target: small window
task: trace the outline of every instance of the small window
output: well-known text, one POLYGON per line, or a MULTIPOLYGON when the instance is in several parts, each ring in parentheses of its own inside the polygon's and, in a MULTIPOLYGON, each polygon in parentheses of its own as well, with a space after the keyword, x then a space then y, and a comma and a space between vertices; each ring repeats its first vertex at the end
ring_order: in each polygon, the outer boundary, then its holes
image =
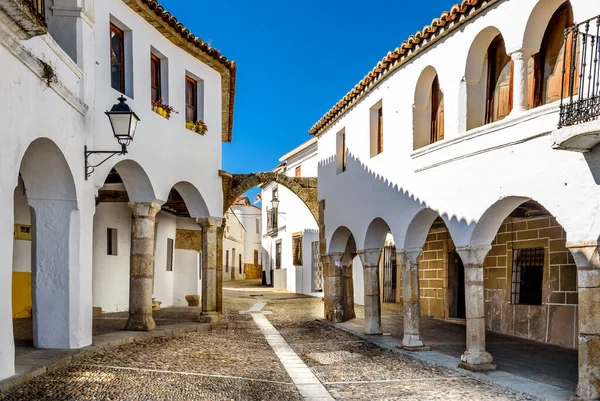
POLYGON ((281 269, 282 244, 280 240, 276 242, 275 253, 275 268, 277 269, 281 269))
POLYGON ((111 62, 111 84, 112 88, 122 93, 125 93, 125 68, 124 45, 124 32, 113 24, 110 24, 110 40, 111 62))
POLYGON ((157 56, 155 54, 151 54, 151 99, 154 103, 162 99, 161 86, 161 59, 157 56))
POLYGON ((255 220, 256 232, 258 235, 260 232, 260 221, 257 217, 255 220))
POLYGON ((301 177, 301 166, 297 166, 295 169, 295 177, 301 177))
POLYGON ((170 272, 173 271, 173 262, 174 244, 174 240, 169 238, 167 238, 167 261, 166 270, 170 272))
POLYGON ((254 265, 255 267, 259 266, 259 255, 258 250, 254 250, 254 265))
POLYGON ((511 294, 511 304, 534 305, 542 305, 542 294, 543 276, 545 248, 530 248, 528 249, 521 249, 513 250, 513 264, 511 294))
POLYGON ((232 271, 235 271, 236 257, 236 252, 235 248, 232 248, 231 261, 232 271))
POLYGON ((225 271, 228 272, 229 270, 229 250, 226 250, 225 263, 225 271))
POLYGON ((186 120, 194 122, 198 120, 198 82, 194 79, 186 75, 186 120))
POLYGON ((116 256, 118 255, 118 233, 117 229, 111 228, 107 228, 107 255, 116 256))
POLYGON ((336 139, 336 158, 337 170, 338 174, 346 171, 347 165, 347 145, 346 141, 345 130, 343 130, 337 134, 336 139))
POLYGON ((382 101, 379 101, 375 106, 371 107, 370 112, 370 152, 371 158, 383 152, 384 148, 383 118, 383 114, 382 101))
POLYGON ((302 234, 300 233, 295 233, 292 237, 292 245, 293 265, 296 266, 300 266, 303 264, 302 257, 302 234))
POLYGON ((242 272, 242 257, 241 253, 238 257, 239 261, 238 259, 239 273, 241 276, 242 272))

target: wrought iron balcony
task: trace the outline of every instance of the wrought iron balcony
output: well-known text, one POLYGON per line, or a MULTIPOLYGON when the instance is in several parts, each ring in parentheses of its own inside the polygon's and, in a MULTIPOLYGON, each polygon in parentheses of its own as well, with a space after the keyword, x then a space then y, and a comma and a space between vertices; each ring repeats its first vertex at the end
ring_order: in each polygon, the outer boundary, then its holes
POLYGON ((45 17, 45 0, 0 0, 0 14, 4 14, 5 18, 2 18, 2 24, 4 28, 15 33, 19 38, 24 40, 47 33, 47 27, 45 17))
POLYGON ((45 0, 24 0, 24 1, 29 7, 34 15, 39 21, 41 24, 46 25, 45 18, 45 0))
POLYGON ((278 210, 277 208, 273 208, 267 211, 267 235, 274 237, 278 234, 278 210))
POLYGON ((565 31, 565 46, 571 45, 571 49, 565 49, 563 60, 562 99, 561 99, 559 127, 569 126, 597 120, 600 116, 600 15, 582 23, 572 26, 565 31), (573 55, 568 58, 568 54, 573 55))
POLYGON ((598 16, 565 29, 565 50, 563 54, 563 60, 560 113, 558 129, 553 132, 553 148, 581 152, 588 152, 600 143, 600 21, 600 16, 598 16))

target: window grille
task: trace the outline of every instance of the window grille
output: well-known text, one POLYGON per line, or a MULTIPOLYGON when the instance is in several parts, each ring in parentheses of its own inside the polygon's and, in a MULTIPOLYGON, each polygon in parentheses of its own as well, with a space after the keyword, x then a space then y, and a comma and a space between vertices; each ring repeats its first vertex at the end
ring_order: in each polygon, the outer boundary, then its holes
POLYGON ((511 304, 536 305, 542 305, 542 294, 543 276, 545 248, 529 248, 527 249, 517 249, 513 251, 513 265, 511 289, 511 304))
POLYGON ((396 303, 397 279, 397 271, 396 250, 395 246, 385 246, 383 254, 383 274, 384 290, 383 303, 396 303))
POLYGON ((281 241, 277 241, 276 243, 276 247, 275 266, 276 269, 280 269, 281 267, 282 245, 281 241))
POLYGON ((302 249, 302 235, 301 233, 297 233, 292 236, 292 245, 293 265, 296 266, 300 266, 303 264, 302 249))

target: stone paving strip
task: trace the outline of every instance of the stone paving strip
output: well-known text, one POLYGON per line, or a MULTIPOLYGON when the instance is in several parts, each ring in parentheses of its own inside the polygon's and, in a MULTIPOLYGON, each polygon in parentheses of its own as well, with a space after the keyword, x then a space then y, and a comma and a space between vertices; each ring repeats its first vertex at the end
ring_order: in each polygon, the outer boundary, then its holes
POLYGON ((267 303, 261 302, 252 306, 248 311, 271 347, 288 373, 297 389, 305 400, 335 400, 325 387, 302 360, 294 351, 264 315, 262 309, 267 303))
POLYGON ((568 401, 573 392, 561 388, 538 382, 509 373, 497 370, 483 373, 477 373, 457 368, 460 359, 434 351, 420 352, 411 352, 403 350, 397 348, 397 339, 387 336, 369 336, 365 334, 364 327, 353 322, 337 323, 332 323, 322 319, 318 319, 323 323, 355 335, 374 345, 411 358, 430 364, 446 368, 451 370, 460 372, 461 375, 468 376, 477 380, 514 391, 518 391, 540 400, 549 401, 568 401))

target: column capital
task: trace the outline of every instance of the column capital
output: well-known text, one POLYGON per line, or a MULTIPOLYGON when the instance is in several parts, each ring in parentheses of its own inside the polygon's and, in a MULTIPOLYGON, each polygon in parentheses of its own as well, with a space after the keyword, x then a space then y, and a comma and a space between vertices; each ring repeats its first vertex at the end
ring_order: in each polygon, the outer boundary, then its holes
POLYGON ((370 249, 358 250, 357 253, 360 258, 363 267, 378 266, 379 264, 383 248, 372 248, 370 249))
POLYGON ((161 210, 161 206, 157 203, 151 202, 129 202, 128 205, 133 212, 134 217, 155 217, 157 213, 161 210))
POLYGON ((486 256, 491 249, 491 245, 482 245, 478 246, 457 247, 456 250, 465 265, 473 266, 475 265, 482 266, 486 256))
POLYGON ((208 228, 209 226, 213 226, 217 227, 222 226, 224 225, 225 219, 220 217, 207 217, 205 218, 197 218, 196 220, 199 225, 204 228, 208 228))
POLYGON ((506 53, 515 61, 519 60, 528 61, 531 56, 537 52, 537 50, 536 49, 528 48, 519 48, 521 49, 512 50, 506 53))
POLYGON ((333 252, 331 253, 325 254, 325 256, 329 257, 330 261, 337 267, 342 267, 343 265, 343 261, 344 253, 342 252, 333 252))
POLYGON ((423 250, 422 248, 418 247, 414 248, 409 248, 397 251, 400 260, 408 259, 409 263, 414 265, 418 263, 418 259, 421 254, 422 254, 423 250))

